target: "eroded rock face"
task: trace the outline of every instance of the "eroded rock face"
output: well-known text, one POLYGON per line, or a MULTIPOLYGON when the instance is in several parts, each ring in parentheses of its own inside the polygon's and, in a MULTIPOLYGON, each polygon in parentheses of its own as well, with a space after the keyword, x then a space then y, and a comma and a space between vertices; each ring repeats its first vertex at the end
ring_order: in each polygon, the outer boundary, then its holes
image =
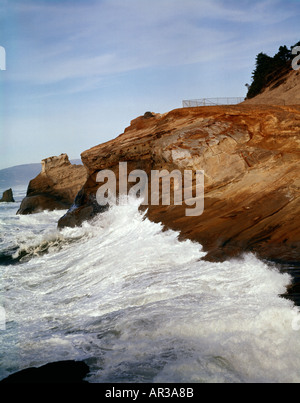
POLYGON ((59 225, 68 225, 68 220, 76 219, 76 225, 81 224, 80 213, 83 209, 89 209, 90 216, 98 212, 94 209, 96 192, 100 185, 96 182, 97 173, 104 169, 112 169, 118 175, 119 161, 128 162, 128 172, 137 169, 144 170, 149 176, 151 170, 205 170, 205 209, 201 216, 187 217, 185 213, 186 206, 154 206, 149 203, 147 215, 150 219, 164 224, 169 228, 180 231, 182 238, 186 237, 200 242, 208 253, 207 259, 221 260, 228 256, 234 256, 244 251, 256 252, 260 257, 285 261, 300 261, 300 233, 299 224, 300 202, 300 175, 299 171, 300 153, 300 106, 255 106, 242 104, 234 106, 222 106, 178 109, 164 115, 154 114, 135 119, 122 135, 111 141, 93 148, 82 153, 82 160, 88 172, 88 179, 83 187, 78 202, 59 225))
POLYGON ((69 160, 68 156, 65 153, 57 157, 51 157, 42 161, 42 168, 41 172, 37 177, 30 181, 28 188, 26 197, 23 200, 17 214, 31 214, 46 210, 61 210, 68 209, 72 204, 78 192, 85 182, 87 176, 85 167, 81 165, 72 165, 69 160))

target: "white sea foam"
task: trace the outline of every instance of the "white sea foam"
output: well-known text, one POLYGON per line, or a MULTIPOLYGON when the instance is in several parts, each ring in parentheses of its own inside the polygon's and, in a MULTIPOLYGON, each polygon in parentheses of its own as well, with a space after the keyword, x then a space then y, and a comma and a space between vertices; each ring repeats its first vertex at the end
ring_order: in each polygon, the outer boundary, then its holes
MULTIPOLYGON (((138 201, 131 200, 127 205, 114 207, 91 222, 74 229, 68 228, 58 231, 55 225, 60 212, 46 213, 20 218, 13 225, 23 225, 20 248, 35 248, 39 253, 32 254, 30 259, 19 264, 0 268, 2 304, 6 312, 6 331, 0 333, 0 378, 17 369, 63 359, 85 359, 91 368, 90 382, 300 382, 300 334, 291 327, 296 312, 292 302, 280 297, 291 280, 287 274, 283 274, 249 254, 240 259, 217 264, 200 260, 204 255, 199 244, 190 241, 178 242, 178 233, 171 231, 162 232, 162 225, 150 222, 138 210, 138 201), (38 246, 49 242, 52 246, 42 253, 38 246)), ((15 234, 15 243, 21 239, 15 234)))

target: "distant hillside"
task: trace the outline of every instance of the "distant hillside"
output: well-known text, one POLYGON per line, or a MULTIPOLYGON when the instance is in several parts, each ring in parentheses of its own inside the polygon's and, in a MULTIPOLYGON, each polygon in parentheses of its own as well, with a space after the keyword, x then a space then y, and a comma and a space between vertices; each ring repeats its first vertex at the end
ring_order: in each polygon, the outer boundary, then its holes
POLYGON ((0 188, 13 188, 13 187, 25 185, 41 171, 41 163, 34 163, 32 164, 26 164, 12 167, 0 170, 0 188))
MULTIPOLYGON (((41 171, 41 163, 34 163, 28 164, 20 165, 0 170, 0 188, 3 189, 13 188, 15 187, 24 186, 26 187, 31 179, 35 178, 41 171)), ((82 164, 81 160, 71 160, 71 164, 82 164)))

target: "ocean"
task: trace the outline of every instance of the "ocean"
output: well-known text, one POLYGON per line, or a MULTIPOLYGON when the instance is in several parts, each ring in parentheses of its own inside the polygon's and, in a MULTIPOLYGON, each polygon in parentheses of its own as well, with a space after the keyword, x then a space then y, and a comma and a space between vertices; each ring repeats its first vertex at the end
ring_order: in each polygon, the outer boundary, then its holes
POLYGON ((25 187, 13 190, 16 203, 0 203, 0 304, 3 322, 0 331, 0 380, 21 369, 63 360, 84 360, 91 369, 87 379, 91 383, 277 383, 300 382, 300 312, 291 299, 283 297, 292 281, 290 271, 260 260, 252 254, 220 263, 207 262, 202 259, 205 255, 200 244, 189 241, 178 241, 178 232, 164 231, 162 225, 151 222, 139 210, 139 200, 129 199, 126 205, 112 207, 106 212, 78 228, 57 230, 57 221, 65 212, 45 212, 28 216, 17 216, 16 212, 26 191, 25 187))

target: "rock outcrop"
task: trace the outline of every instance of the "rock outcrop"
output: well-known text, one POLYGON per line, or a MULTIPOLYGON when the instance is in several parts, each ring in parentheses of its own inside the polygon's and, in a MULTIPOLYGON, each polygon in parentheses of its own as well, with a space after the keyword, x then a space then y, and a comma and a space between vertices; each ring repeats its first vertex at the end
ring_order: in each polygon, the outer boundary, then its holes
POLYGON ((75 361, 70 360, 66 361, 61 361, 47 364, 40 367, 34 367, 25 369, 11 375, 1 381, 0 382, 2 384, 28 384, 39 383, 43 384, 58 383, 62 384, 64 383, 85 384, 89 383, 83 379, 88 375, 89 371, 88 365, 81 361, 75 361))
POLYGON ((258 95, 253 98, 245 100, 244 104, 253 105, 267 104, 272 105, 300 105, 300 70, 293 70, 290 65, 277 74, 265 89, 258 95))
POLYGON ((71 206, 78 192, 86 181, 87 175, 85 167, 82 165, 72 165, 69 160, 68 156, 66 154, 62 154, 57 157, 52 157, 42 160, 42 169, 40 174, 29 183, 26 196, 23 200, 17 214, 31 214, 46 210, 66 210, 71 206))
POLYGON ((13 192, 11 188, 3 192, 3 195, 1 199, 0 198, 0 202, 15 202, 13 195, 13 192))
POLYGON ((203 214, 195 217, 186 217, 186 205, 155 206, 149 203, 147 215, 153 221, 163 223, 168 228, 180 231, 181 237, 200 242, 208 253, 207 259, 222 260, 229 256, 235 256, 245 251, 251 251, 263 258, 291 262, 300 261, 300 228, 299 224, 300 204, 300 106, 255 106, 242 104, 234 106, 221 106, 178 109, 162 115, 152 114, 135 119, 122 135, 113 140, 90 149, 82 153, 82 160, 88 172, 88 179, 81 191, 76 203, 60 222, 59 226, 79 224, 88 216, 81 211, 88 211, 91 218, 96 211, 95 206, 96 191, 100 187, 96 177, 99 171, 109 169, 115 172, 118 180, 119 161, 128 162, 128 173, 136 169, 143 170, 149 175, 151 170, 205 170, 205 197, 203 214))

